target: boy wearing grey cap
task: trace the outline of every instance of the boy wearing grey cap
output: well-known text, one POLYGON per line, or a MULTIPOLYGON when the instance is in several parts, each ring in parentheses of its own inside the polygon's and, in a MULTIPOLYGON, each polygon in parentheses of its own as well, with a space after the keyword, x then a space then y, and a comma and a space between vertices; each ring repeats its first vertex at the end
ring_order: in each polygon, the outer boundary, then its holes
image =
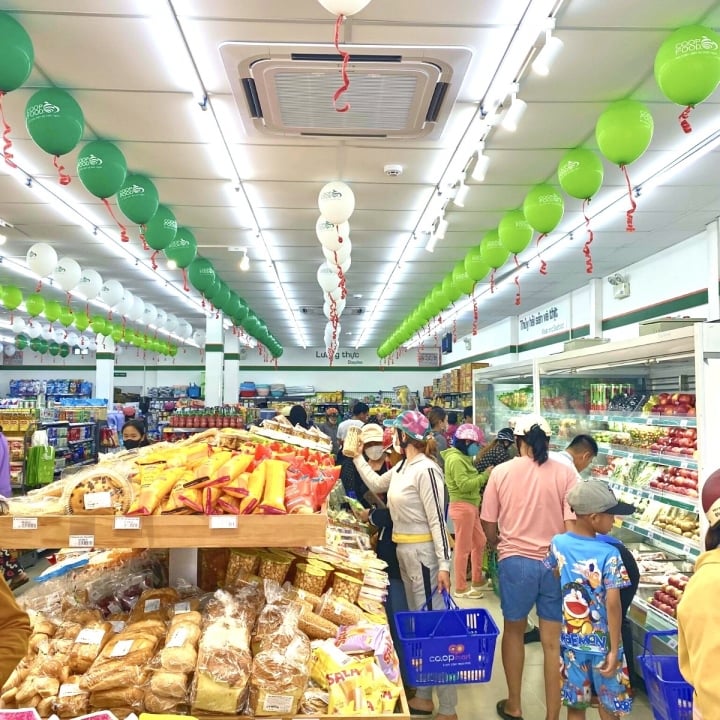
POLYGON ((579 482, 567 495, 567 500, 577 517, 574 531, 554 536, 546 564, 557 571, 561 580, 563 604, 563 625, 561 639, 562 698, 568 709, 568 720, 584 720, 586 709, 590 707, 593 695, 599 698, 601 719, 608 720, 630 713, 632 706, 628 670, 623 655, 621 636, 622 615, 620 589, 631 584, 617 547, 596 538, 596 534, 607 534, 612 529, 615 515, 630 515, 636 510, 633 506, 619 501, 605 482, 597 480, 579 482))

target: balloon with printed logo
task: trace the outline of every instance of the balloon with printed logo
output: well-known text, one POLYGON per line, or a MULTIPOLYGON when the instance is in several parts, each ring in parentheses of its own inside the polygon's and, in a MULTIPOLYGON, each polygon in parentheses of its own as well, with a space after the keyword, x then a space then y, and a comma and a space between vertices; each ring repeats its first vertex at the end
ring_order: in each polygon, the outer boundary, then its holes
POLYGON ((572 197, 584 200, 588 200, 596 194, 602 185, 604 174, 604 169, 601 159, 593 151, 582 148, 576 148, 567 152, 561 159, 558 165, 557 173, 559 182, 563 190, 572 197))
POLYGON ((644 104, 636 100, 626 99, 611 103, 600 116, 597 121, 595 131, 596 140, 601 153, 611 162, 622 167, 630 164, 642 156, 649 146, 652 139, 654 126, 652 115, 644 104))
POLYGON ((444 310, 447 306, 455 301, 460 295, 460 293, 456 293, 453 283, 452 277, 449 272, 443 279, 441 286, 443 294, 447 299, 447 303, 439 307, 438 311, 444 310))
POLYGON ((82 109, 75 99, 67 91, 53 87, 39 89, 29 98, 25 110, 25 119, 28 132, 35 143, 47 153, 56 157, 67 154, 74 149, 81 139, 84 131, 84 118, 82 109))
POLYGON ((89 143, 80 150, 77 161, 77 170, 79 178, 89 192, 99 198, 106 199, 117 193, 125 181, 127 173, 127 164, 123 154, 115 144, 106 141, 98 140, 89 143))
POLYGON ((146 223, 145 240, 149 247, 156 251, 163 251, 176 237, 178 226, 174 213, 167 206, 160 204, 152 218, 146 223))
POLYGON ((62 343, 61 345, 60 343, 60 349, 59 353, 61 358, 66 358, 69 356, 70 352, 70 348, 66 343, 62 343))
POLYGON ((510 253, 501 241, 497 230, 491 230, 485 234, 480 243, 481 256, 484 262, 491 268, 498 269, 504 265, 508 258, 510 253))
POLYGON ((30 338, 25 334, 20 334, 15 337, 15 345, 19 350, 23 350, 28 347, 30 342, 30 338))
POLYGON ((46 243, 36 243, 29 248, 26 255, 26 263, 29 269, 41 277, 47 277, 54 271, 58 261, 58 257, 56 252, 53 247, 46 243))
POLYGON ((45 309, 45 301, 43 297, 37 293, 35 293, 28 296, 25 301, 25 306, 28 313, 31 317, 37 317, 43 313, 45 309))
POLYGON ((44 313, 46 318, 52 323, 58 320, 62 311, 63 307, 58 301, 52 300, 47 300, 45 303, 44 313))
POLYGON ((81 275, 77 288, 78 293, 82 294, 86 300, 94 300, 99 294, 103 285, 103 280, 99 273, 92 269, 83 269, 81 275))
POLYGON ((450 295, 448 292, 448 285, 443 282, 436 285, 431 291, 428 296, 434 298, 434 304, 441 308, 445 308, 450 302, 450 295))
POLYGON ((76 288, 81 280, 82 270, 78 262, 71 258, 64 257, 59 260, 53 273, 53 278, 62 289, 66 292, 70 292, 76 288))
POLYGON ((59 343, 53 340, 49 342, 48 347, 48 351, 50 355, 54 356, 58 356, 60 351, 60 347, 59 343))
POLYGON ((339 225, 347 221, 351 216, 354 210, 355 204, 355 199, 352 189, 346 184, 339 181, 335 181, 327 184, 320 190, 318 198, 318 205, 321 215, 330 222, 339 225))
POLYGON ((516 209, 505 214, 501 220, 498 227, 498 234, 501 244, 510 253, 516 255, 525 250, 532 240, 533 230, 525 218, 522 210, 516 209))
POLYGON ((453 284, 460 293, 462 295, 468 295, 472 293, 475 282, 472 278, 470 278, 465 269, 464 262, 462 260, 457 263, 452 272, 452 276, 453 284))
POLYGON ((90 321, 90 326, 93 332, 97 334, 105 334, 106 331, 109 324, 104 316, 98 315, 93 315, 90 321))
POLYGON ((168 244, 164 251, 165 256, 169 261, 174 262, 177 267, 183 270, 189 266, 195 258, 197 253, 197 243, 195 238, 191 231, 185 227, 179 227, 176 235, 173 241, 168 244))
POLYGON ((175 332, 179 324, 178 318, 173 314, 167 314, 164 324, 164 328, 169 332, 175 332))
POLYGON ((342 15, 346 17, 352 16, 366 7, 371 0, 319 0, 320 4, 331 13, 335 15, 342 15))
POLYGON ((339 252, 344 249, 349 240, 350 227, 347 221, 337 224, 334 223, 320 215, 316 223, 316 235, 323 249, 331 253, 339 252))
POLYGON ((216 272, 212 263, 204 257, 197 256, 192 262, 188 268, 188 277, 191 284, 199 291, 207 290, 215 282, 216 276, 216 272))
POLYGON ((156 325, 161 328, 165 327, 168 319, 168 314, 162 309, 158 308, 157 315, 156 325))
POLYGON ((132 305, 131 310, 128 314, 129 319, 133 321, 137 321, 142 318, 145 310, 145 304, 143 300, 138 296, 134 296, 132 305))
POLYGON ((133 173, 128 175, 117 193, 118 206, 127 218, 138 225, 143 225, 149 222, 157 212, 159 205, 159 195, 156 187, 152 181, 145 175, 133 173))
POLYGON ((75 315, 72 309, 68 306, 64 306, 61 311, 60 315, 59 320, 63 327, 68 328, 74 323, 75 319, 75 315))
POLYGON ((523 214, 530 226, 536 231, 544 235, 554 231, 562 219, 564 212, 564 203, 562 195, 552 186, 545 184, 534 186, 527 194, 523 203, 523 214))
POLYGON ((465 271, 470 279, 476 282, 481 281, 490 271, 488 264, 483 260, 480 246, 478 245, 470 250, 466 256, 463 263, 465 271))
POLYGON ((112 309, 122 301, 124 294, 124 289, 121 283, 113 278, 104 282, 99 294, 99 299, 104 303, 112 309))
POLYGON ((205 331, 197 330, 193 333, 192 338, 193 342, 201 348, 205 346, 206 336, 205 331))
POLYGON ((686 107, 686 111, 680 116, 681 124, 685 132, 690 132, 691 128, 687 119, 690 109, 707 99, 715 90, 720 82, 720 35, 711 28, 699 25, 690 25, 676 29, 663 43, 656 54, 654 65, 654 76, 663 95, 674 103, 686 107))
POLYGON ((116 313, 121 316, 126 316, 130 320, 129 315, 131 311, 134 299, 133 293, 126 288, 123 288, 123 295, 120 301, 113 308, 116 313))
POLYGON ((3 306, 8 310, 13 311, 21 305, 23 301, 23 295, 21 291, 18 287, 11 285, 3 286, 0 292, 0 296, 3 306))
POLYGON ((7 13, 0 11, 0 95, 10 92, 22 86, 28 78, 32 69, 34 61, 34 50, 30 37, 21 24, 13 17, 7 13))
POLYGON ((324 292, 329 292, 337 288, 340 282, 336 268, 330 266, 327 262, 323 262, 318 268, 316 275, 316 278, 319 285, 324 292))
POLYGON ((153 304, 149 303, 145 303, 145 306, 142 318, 142 323, 149 325, 154 325, 157 319, 158 310, 153 304))

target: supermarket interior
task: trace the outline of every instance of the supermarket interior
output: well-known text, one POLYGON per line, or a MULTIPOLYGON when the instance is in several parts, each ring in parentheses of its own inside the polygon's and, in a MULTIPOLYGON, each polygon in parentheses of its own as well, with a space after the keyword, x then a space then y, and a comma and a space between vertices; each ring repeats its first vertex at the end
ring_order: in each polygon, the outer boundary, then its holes
POLYGON ((669 720, 720 720, 720 692, 701 670, 720 647, 708 588, 720 539, 720 405, 720 187, 716 181, 720 141, 720 0, 445 0, 0 0, 0 535, 0 630, 18 634, 0 645, 0 715, 7 720, 193 716, 197 718, 371 716, 394 720, 430 714, 441 720, 483 716, 514 720, 580 720, 583 713, 669 720), (527 560, 558 595, 555 605, 517 611, 515 560, 527 560), (553 537, 579 540, 586 530, 599 554, 566 562, 553 537), (526 485, 528 500, 509 517, 508 477, 526 485), (550 511, 540 496, 567 477, 571 483, 550 511), (611 536, 596 523, 612 514, 611 536), (562 616, 560 646, 551 635, 562 616))

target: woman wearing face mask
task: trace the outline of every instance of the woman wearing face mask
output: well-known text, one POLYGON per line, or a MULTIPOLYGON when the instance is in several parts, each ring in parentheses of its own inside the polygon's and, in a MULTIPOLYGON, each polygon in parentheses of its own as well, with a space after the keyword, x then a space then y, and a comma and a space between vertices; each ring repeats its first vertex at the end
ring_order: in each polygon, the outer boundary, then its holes
POLYGON ((477 429, 472 424, 462 424, 456 431, 453 447, 442 452, 445 463, 445 481, 449 494, 449 517, 454 522, 455 534, 454 563, 455 573, 455 596, 462 598, 483 598, 480 588, 483 584, 482 571, 482 561, 486 542, 486 538, 481 526, 478 512, 481 492, 487 482, 491 467, 481 474, 474 468, 472 460, 474 447, 476 454, 479 439, 477 429), (468 585, 466 574, 469 557, 471 562, 472 585, 468 585))
POLYGON ((133 419, 126 422, 123 426, 121 433, 124 448, 128 450, 144 447, 150 445, 150 441, 147 437, 144 423, 138 419, 133 419))
MULTIPOLYGON (((438 593, 432 598, 434 587, 450 592, 450 550, 444 516, 444 480, 442 472, 433 458, 436 450, 427 418, 417 411, 406 411, 393 420, 386 420, 384 425, 394 428, 393 448, 404 457, 400 462, 382 475, 374 471, 363 453, 354 459, 354 464, 364 482, 374 493, 387 493, 387 501, 393 524, 393 539, 397 544, 397 554, 400 571, 409 607, 415 609, 430 601, 435 609, 444 609, 444 602, 438 593)), ((439 701, 438 720, 456 720, 457 691, 454 686, 435 687, 439 701)), ((432 687, 421 687, 409 703, 413 715, 429 715, 433 713, 432 687)))
MULTIPOLYGON (((351 458, 339 453, 341 467, 340 478, 347 496, 353 497, 360 501, 366 508, 370 508, 378 504, 376 495, 370 491, 362 479, 351 458)), ((385 471, 386 461, 383 445, 383 430, 381 426, 375 423, 367 423, 361 429, 361 440, 363 444, 363 454, 373 471, 379 474, 385 471)))

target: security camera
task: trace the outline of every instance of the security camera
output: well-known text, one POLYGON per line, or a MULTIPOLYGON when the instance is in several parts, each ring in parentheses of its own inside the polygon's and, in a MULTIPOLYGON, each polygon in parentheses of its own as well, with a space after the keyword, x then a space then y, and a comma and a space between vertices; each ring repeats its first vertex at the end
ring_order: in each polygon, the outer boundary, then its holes
POLYGON ((403 166, 398 164, 388 164, 384 166, 384 172, 387 176, 392 177, 400 177, 403 173, 403 166))

